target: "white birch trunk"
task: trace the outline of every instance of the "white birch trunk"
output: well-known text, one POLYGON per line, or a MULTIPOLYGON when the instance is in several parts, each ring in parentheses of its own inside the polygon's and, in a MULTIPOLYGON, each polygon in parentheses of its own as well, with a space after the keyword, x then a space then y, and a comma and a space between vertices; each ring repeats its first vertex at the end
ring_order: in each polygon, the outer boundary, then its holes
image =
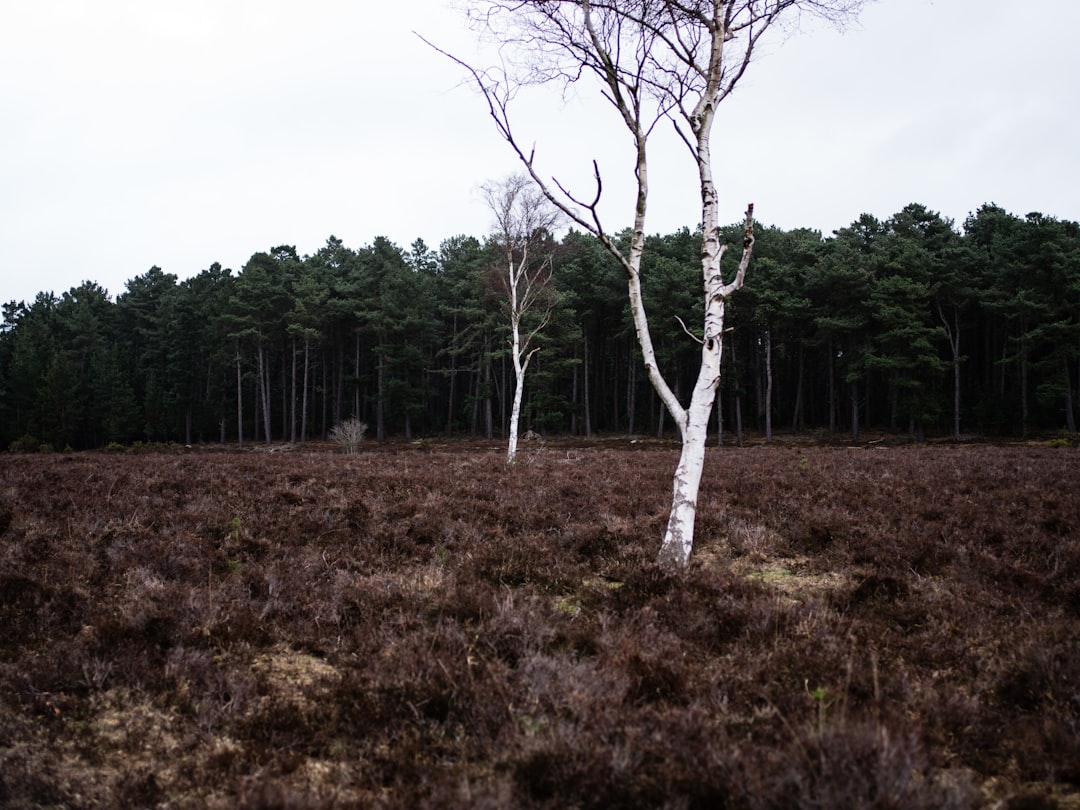
POLYGON ((551 277, 550 256, 544 258, 538 266, 530 266, 531 252, 535 242, 551 232, 559 221, 560 211, 549 203, 540 187, 526 174, 512 175, 500 182, 485 184, 482 189, 491 211, 495 214, 499 230, 498 237, 505 252, 507 301, 511 328, 511 353, 515 385, 510 414, 506 463, 512 465, 516 458, 525 375, 532 356, 539 348, 530 346, 550 319, 552 302, 543 296, 551 277), (533 309, 537 310, 535 323, 522 335, 522 318, 533 309))
MULTIPOLYGON (((569 3, 484 3, 474 19, 502 42, 537 50, 541 55, 522 71, 525 85, 560 78, 572 83, 588 73, 598 80, 601 96, 614 107, 634 141, 637 192, 628 250, 623 249, 602 226, 599 211, 602 188, 599 166, 594 159, 595 195, 591 200, 575 197, 555 179, 545 180, 534 163, 535 148, 527 151, 513 133, 507 108, 520 84, 505 70, 480 71, 440 50, 471 73, 503 138, 510 144, 530 176, 567 218, 598 238, 626 271, 633 323, 648 379, 678 428, 683 445, 673 482, 673 506, 659 556, 660 563, 678 568, 687 566, 693 543, 694 518, 705 453, 706 429, 719 383, 725 299, 742 286, 753 245, 753 204, 746 212, 743 252, 735 279, 725 285, 720 270, 722 252, 710 143, 717 105, 729 95, 749 65, 757 41, 781 14, 802 7, 802 0, 693 3, 621 4, 585 1, 569 3), (688 409, 684 407, 658 369, 641 292, 640 268, 644 249, 648 187, 646 143, 658 123, 669 118, 697 163, 702 205, 701 263, 705 309, 701 365, 688 409), (733 42, 734 58, 724 61, 727 42, 733 42), (499 11, 511 16, 511 25, 503 28, 499 11)), ((806 7, 838 22, 858 7, 860 0, 817 0, 806 7)), ((736 421, 741 425, 741 410, 736 396, 736 421)))
MULTIPOLYGON (((700 369, 688 409, 681 408, 666 385, 654 384, 680 429, 683 445, 673 480, 673 503, 658 558, 660 565, 680 569, 688 566, 693 545, 697 501, 704 462, 708 423, 720 381, 726 298, 742 287, 753 247, 753 204, 749 204, 745 215, 743 252, 736 277, 725 285, 721 271, 721 261, 726 248, 720 242, 718 195, 714 180, 711 155, 711 132, 720 93, 722 55, 725 38, 721 24, 714 33, 707 86, 688 119, 692 127, 702 203, 702 234, 701 261, 705 307, 700 369)), ((644 185, 645 153, 642 137, 638 161, 639 184, 644 185)), ((656 369, 650 343, 646 355, 646 365, 656 369)), ((639 212, 644 213, 644 200, 639 200, 639 212)), ((641 307, 640 318, 645 322, 645 312, 641 307)))
POLYGON ((520 412, 523 396, 523 388, 525 372, 525 367, 519 360, 515 353, 514 357, 515 383, 515 389, 512 404, 509 427, 509 436, 507 454, 507 464, 514 464, 516 457, 518 442, 520 412))
POLYGON ((506 462, 509 466, 515 462, 518 444, 520 413, 523 396, 524 379, 531 353, 523 360, 520 332, 520 320, 518 316, 518 305, 516 283, 514 283, 514 270, 511 264, 510 277, 512 283, 510 291, 511 307, 511 339, 512 357, 515 379, 515 387, 510 416, 508 445, 506 462))
MULTIPOLYGON (((679 424, 682 437, 682 446, 679 460, 673 479, 673 497, 670 515, 658 558, 662 565, 683 569, 688 564, 693 546, 697 502, 704 463, 709 421, 720 379, 722 338, 719 334, 714 338, 703 343, 701 365, 689 407, 684 412, 684 421, 679 424)), ((724 302, 721 298, 715 301, 713 316, 719 324, 723 324, 724 302)))
MULTIPOLYGON (((753 205, 746 211, 743 255, 735 278, 729 285, 723 282, 720 265, 725 248, 719 244, 714 192, 712 196, 712 236, 707 229, 703 238, 703 268, 706 305, 700 367, 689 407, 675 411, 668 407, 681 431, 682 449, 673 479, 673 496, 671 512, 657 561, 667 567, 684 568, 688 565, 693 545, 697 502, 704 463, 709 421, 720 380, 726 298, 742 285, 753 245, 753 205)), ((702 168, 703 187, 711 188, 711 171, 702 168)), ((709 223, 710 207, 706 205, 706 222, 709 223)), ((707 143, 703 148, 708 160, 707 143)))
MULTIPOLYGON (((535 330, 523 340, 521 334, 521 315, 532 305, 531 295, 523 300, 519 295, 519 286, 522 282, 525 270, 525 263, 528 254, 525 250, 517 267, 511 257, 508 274, 510 283, 509 300, 511 311, 511 355, 514 373, 515 386, 510 415, 508 445, 506 462, 509 466, 515 462, 518 444, 520 417, 525 377, 531 358, 537 349, 529 349, 528 345, 536 334, 535 330)), ((530 291, 526 283, 526 295, 530 291)))
MULTIPOLYGON (((515 375, 515 387, 510 416, 508 446, 506 464, 511 465, 516 461, 518 438, 520 409, 523 396, 523 388, 525 369, 528 361, 521 362, 520 314, 518 292, 519 273, 515 267, 512 238, 508 226, 505 232, 507 236, 509 298, 511 326, 511 353, 515 375)), ((505 222, 509 220, 510 206, 507 206, 505 222)), ((527 250, 520 261, 523 267, 527 255, 527 250)))

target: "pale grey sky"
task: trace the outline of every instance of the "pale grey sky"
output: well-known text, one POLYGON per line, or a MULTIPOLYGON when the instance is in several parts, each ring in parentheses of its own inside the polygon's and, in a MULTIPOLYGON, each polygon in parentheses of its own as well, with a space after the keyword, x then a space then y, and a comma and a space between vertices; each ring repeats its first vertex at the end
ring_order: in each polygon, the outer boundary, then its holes
MULTIPOLYGON (((487 234, 491 220, 475 188, 518 168, 459 69, 416 39, 415 30, 451 50, 468 53, 472 40, 445 1, 281 0, 0 0, 0 301, 32 299, 39 290, 60 293, 89 279, 116 295, 154 264, 184 279, 217 262, 238 272, 252 253, 285 243, 311 254, 332 234, 356 248, 383 234, 404 247, 420 236, 433 248, 452 234, 487 234)), ((1080 3, 1070 0, 877 0, 843 35, 816 24, 784 41, 772 39, 721 112, 714 141, 725 219, 735 223, 750 200, 765 224, 817 228, 828 234, 868 212, 884 218, 915 201, 958 221, 988 200, 1020 215, 1035 210, 1064 219, 1080 220, 1080 3)), ((526 141, 536 140, 540 168, 571 185, 586 181, 595 157, 605 175, 605 216, 612 231, 630 222, 626 138, 591 96, 565 102, 545 90, 523 96, 520 129, 526 141)), ((653 200, 648 231, 662 234, 697 222, 697 192, 684 148, 673 141, 653 150, 653 200)))

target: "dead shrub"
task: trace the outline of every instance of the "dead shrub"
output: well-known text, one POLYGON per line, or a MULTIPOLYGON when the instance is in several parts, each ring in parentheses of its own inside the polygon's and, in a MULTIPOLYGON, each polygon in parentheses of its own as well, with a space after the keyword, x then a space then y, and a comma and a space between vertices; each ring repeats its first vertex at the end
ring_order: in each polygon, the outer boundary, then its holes
POLYGON ((331 428, 330 437, 341 449, 345 454, 350 455, 356 453, 365 436, 367 429, 367 424, 356 418, 346 420, 331 428))

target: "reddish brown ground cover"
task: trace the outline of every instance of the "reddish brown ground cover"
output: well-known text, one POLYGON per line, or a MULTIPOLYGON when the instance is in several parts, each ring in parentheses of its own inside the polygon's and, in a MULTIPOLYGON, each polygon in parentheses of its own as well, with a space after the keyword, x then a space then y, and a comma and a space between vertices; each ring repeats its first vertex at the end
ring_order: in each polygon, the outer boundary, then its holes
POLYGON ((1047 446, 710 449, 692 570, 672 576, 652 564, 667 510, 674 446, 602 445, 527 447, 517 467, 504 469, 501 447, 370 447, 351 457, 322 452, 6 456, 0 459, 0 805, 7 807, 428 807, 1075 808, 1080 790, 1080 454, 1047 446))

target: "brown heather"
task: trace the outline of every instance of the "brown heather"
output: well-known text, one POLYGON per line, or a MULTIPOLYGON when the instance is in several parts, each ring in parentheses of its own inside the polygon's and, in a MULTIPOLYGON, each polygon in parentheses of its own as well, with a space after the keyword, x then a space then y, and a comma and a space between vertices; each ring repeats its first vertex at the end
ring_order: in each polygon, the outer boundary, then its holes
POLYGON ((673 576, 653 565, 665 519, 676 446, 606 443, 525 448, 516 467, 505 469, 502 445, 367 446, 353 457, 322 452, 5 456, 0 464, 0 807, 418 808, 1080 808, 1080 457, 1075 450, 1028 445, 888 448, 766 447, 710 449, 698 518, 698 544, 690 571, 673 576))

